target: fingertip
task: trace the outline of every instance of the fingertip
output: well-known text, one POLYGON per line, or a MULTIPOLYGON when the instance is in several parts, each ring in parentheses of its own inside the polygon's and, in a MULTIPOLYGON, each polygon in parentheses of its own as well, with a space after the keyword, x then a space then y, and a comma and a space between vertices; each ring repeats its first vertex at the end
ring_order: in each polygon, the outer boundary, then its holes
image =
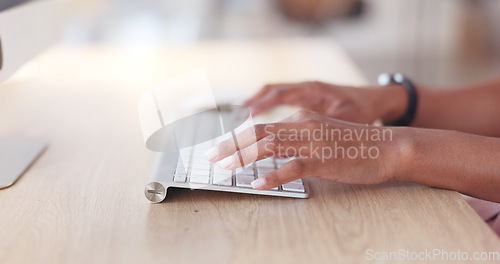
POLYGON ((256 116, 262 111, 258 108, 252 108, 251 106, 250 110, 250 114, 253 116, 256 116))
POLYGON ((261 190, 265 190, 267 188, 265 188, 267 183, 266 179, 263 177, 261 177, 251 182, 251 185, 253 189, 261 190))
POLYGON ((212 162, 216 161, 219 154, 219 149, 217 145, 214 146, 205 152, 205 157, 206 155, 207 160, 212 162))
POLYGON ((234 156, 232 155, 223 159, 218 162, 218 166, 221 168, 229 170, 234 168, 231 167, 233 167, 236 160, 234 156))

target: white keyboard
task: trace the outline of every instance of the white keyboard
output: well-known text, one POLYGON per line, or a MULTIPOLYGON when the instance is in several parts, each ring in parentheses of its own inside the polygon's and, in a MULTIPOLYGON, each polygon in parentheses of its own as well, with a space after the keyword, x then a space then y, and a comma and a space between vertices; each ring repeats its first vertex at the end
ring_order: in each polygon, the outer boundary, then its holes
POLYGON ((197 115, 195 119, 180 125, 176 131, 179 138, 178 143, 187 147, 180 148, 179 152, 168 152, 158 153, 145 192, 146 198, 153 202, 162 202, 165 198, 169 187, 197 189, 276 196, 300 198, 308 198, 308 191, 301 179, 291 182, 269 190, 252 190, 250 182, 282 166, 291 159, 267 159, 258 161, 246 167, 231 171, 223 169, 207 160, 205 152, 216 143, 232 134, 228 133, 221 136, 217 131, 222 131, 217 122, 221 116, 227 124, 235 119, 232 111, 207 111, 197 115), (192 142, 202 142, 193 146, 192 142))
POLYGON ((308 193, 302 178, 269 190, 253 190, 250 183, 258 177, 260 177, 284 165, 289 159, 274 159, 270 158, 258 161, 247 167, 234 170, 227 170, 220 168, 217 164, 209 162, 204 155, 205 151, 212 145, 213 141, 208 143, 181 149, 180 154, 177 154, 177 159, 175 163, 173 162, 175 153, 159 153, 156 160, 150 180, 145 190, 145 194, 148 199, 153 202, 160 202, 164 200, 169 187, 210 190, 252 194, 266 195, 299 198, 308 198, 308 193))

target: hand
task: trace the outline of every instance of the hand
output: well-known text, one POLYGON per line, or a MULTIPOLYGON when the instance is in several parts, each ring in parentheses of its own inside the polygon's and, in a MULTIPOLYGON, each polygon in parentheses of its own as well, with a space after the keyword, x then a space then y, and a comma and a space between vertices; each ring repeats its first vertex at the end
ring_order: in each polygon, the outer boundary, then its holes
POLYGON ((250 108, 253 115, 256 115, 275 106, 282 104, 292 105, 337 119, 358 123, 371 124, 378 119, 388 122, 396 120, 403 115, 407 102, 407 96, 403 87, 396 85, 374 88, 360 88, 340 86, 319 82, 301 82, 303 83, 285 84, 273 84, 267 85, 255 95, 243 104, 250 108))
POLYGON ((401 152, 392 130, 396 128, 386 128, 350 123, 323 116, 307 111, 302 111, 278 123, 260 124, 247 129, 236 135, 237 144, 231 139, 223 141, 207 152, 208 159, 213 162, 220 161, 219 166, 226 169, 232 170, 262 159, 270 157, 280 158, 297 157, 280 168, 254 181, 252 185, 255 189, 266 190, 303 177, 317 177, 338 182, 356 184, 373 184, 385 182, 392 179, 399 159, 404 156, 401 152))

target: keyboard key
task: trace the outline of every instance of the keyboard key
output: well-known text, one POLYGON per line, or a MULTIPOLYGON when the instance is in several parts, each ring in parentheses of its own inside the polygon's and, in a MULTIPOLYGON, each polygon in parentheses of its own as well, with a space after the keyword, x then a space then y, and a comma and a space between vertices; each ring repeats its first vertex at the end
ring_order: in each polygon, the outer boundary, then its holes
POLYGON ((302 179, 299 179, 295 180, 289 183, 293 183, 300 184, 302 185, 303 183, 302 179))
POLYGON ((288 183, 283 185, 282 186, 283 191, 298 192, 305 192, 304 186, 302 184, 292 183, 288 183))
POLYGON ((275 168, 274 163, 274 161, 270 158, 266 159, 265 159, 257 161, 254 163, 256 164, 258 168, 270 168, 274 169, 275 168))
POLYGON ((232 176, 232 171, 230 170, 226 170, 222 171, 214 170, 213 175, 215 176, 213 177, 218 176, 220 176, 218 175, 226 177, 228 176, 232 176))
POLYGON ((194 153, 193 154, 193 159, 198 160, 199 160, 202 161, 200 160, 208 161, 205 154, 203 153, 205 152, 196 152, 194 153))
POLYGON ((201 157, 194 157, 193 155, 191 162, 191 164, 200 164, 209 165, 212 163, 209 161, 204 157, 200 158, 201 157))
POLYGON ((236 169, 236 174, 239 175, 245 175, 252 176, 252 178, 255 174, 254 169, 251 167, 247 168, 240 168, 236 169))
POLYGON ((217 174, 219 175, 214 175, 213 180, 213 184, 227 186, 232 186, 232 176, 230 175, 223 175, 217 174))
POLYGON ((186 181, 187 175, 184 173, 176 173, 174 176, 174 182, 184 182, 186 181))
POLYGON ((175 171, 177 173, 187 173, 187 167, 185 167, 182 165, 178 166, 180 165, 178 165, 175 171))
POLYGON ((208 161, 205 154, 201 152, 194 152, 192 156, 194 160, 203 161, 201 160, 208 161))
POLYGON ((192 183, 209 184, 209 177, 208 175, 204 175, 194 174, 196 175, 191 175, 189 180, 191 184, 192 183))
POLYGON ((177 167, 185 168, 189 167, 189 160, 182 160, 180 158, 177 164, 177 167))
POLYGON ((256 166, 256 169, 259 170, 275 170, 275 169, 274 165, 273 167, 260 166, 256 166))
POLYGON ((273 171, 274 171, 274 169, 266 168, 259 168, 261 167, 257 168, 257 174, 260 175, 264 175, 269 173, 273 171))
POLYGON ((210 168, 206 168, 202 169, 198 168, 191 168, 190 175, 190 179, 189 181, 193 183, 199 183, 208 184, 210 180, 210 168))
POLYGON ((209 164, 193 163, 191 167, 193 169, 208 170, 211 168, 211 165, 209 164))
POLYGON ((210 170, 210 164, 197 163, 193 163, 192 165, 192 169, 195 170, 201 170, 206 171, 210 170))
POLYGON ((200 160, 208 161, 205 154, 203 153, 205 152, 194 152, 192 156, 194 160, 198 160, 202 161, 200 160))
POLYGON ((175 170, 174 177, 174 181, 177 182, 186 182, 186 170, 185 170, 182 168, 178 168, 175 170))
POLYGON ((241 187, 248 188, 252 188, 251 186, 251 182, 255 179, 254 176, 242 175, 236 175, 236 186, 241 187))
POLYGON ((210 168, 191 168, 191 174, 206 175, 208 177, 210 173, 210 168))

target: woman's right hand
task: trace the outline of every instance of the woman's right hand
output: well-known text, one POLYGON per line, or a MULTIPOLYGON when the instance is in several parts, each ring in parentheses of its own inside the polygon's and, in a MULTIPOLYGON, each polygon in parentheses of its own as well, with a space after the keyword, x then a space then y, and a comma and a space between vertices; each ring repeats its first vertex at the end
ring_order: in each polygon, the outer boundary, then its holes
POLYGON ((208 161, 217 162, 222 169, 233 170, 265 158, 297 158, 287 162, 284 166, 261 177, 254 181, 252 185, 255 189, 266 190, 304 177, 316 177, 337 182, 353 184, 376 184, 394 180, 398 166, 403 166, 407 163, 409 150, 406 146, 408 141, 404 128, 385 128, 341 121, 314 113, 302 110, 280 122, 255 125, 216 145, 206 153, 208 161), (349 135, 363 135, 359 137, 350 138, 349 135))
POLYGON ((249 108, 254 116, 268 109, 281 104, 297 106, 329 117, 352 122, 370 124, 379 119, 385 122, 390 122, 396 120, 402 116, 405 110, 407 102, 407 96, 403 87, 399 85, 392 85, 384 87, 372 88, 364 88, 341 86, 334 85, 316 81, 308 82, 285 84, 271 84, 267 85, 251 98, 243 104, 249 108))

